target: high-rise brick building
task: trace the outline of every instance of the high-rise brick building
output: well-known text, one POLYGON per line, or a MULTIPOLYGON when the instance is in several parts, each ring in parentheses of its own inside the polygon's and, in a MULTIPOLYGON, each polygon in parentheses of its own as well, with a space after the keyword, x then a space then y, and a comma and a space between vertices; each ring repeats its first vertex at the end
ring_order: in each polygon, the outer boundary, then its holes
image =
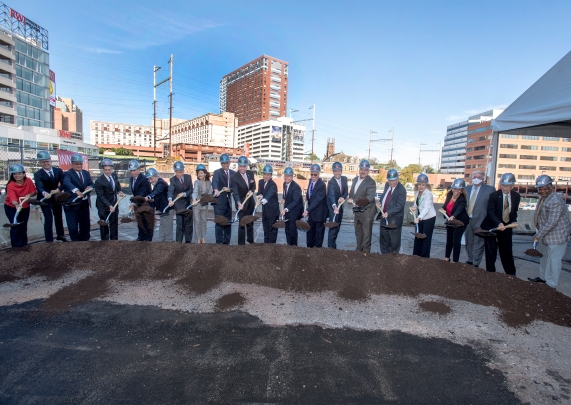
POLYGON ((267 55, 263 55, 250 62, 223 77, 220 83, 220 112, 234 112, 240 126, 248 124, 286 116, 287 106, 288 74, 288 63, 267 55))

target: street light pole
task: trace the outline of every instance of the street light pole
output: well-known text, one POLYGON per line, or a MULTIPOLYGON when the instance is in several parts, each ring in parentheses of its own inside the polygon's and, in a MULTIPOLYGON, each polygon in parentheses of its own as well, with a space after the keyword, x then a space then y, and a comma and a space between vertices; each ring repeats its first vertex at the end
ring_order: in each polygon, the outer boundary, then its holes
POLYGON ((313 165, 314 149, 314 136, 315 128, 314 130, 315 114, 315 102, 310 109, 312 109, 312 144, 311 153, 312 153, 311 158, 311 162, 313 165))
POLYGON ((394 167, 393 159, 394 141, 394 126, 392 129, 387 132, 391 132, 392 130, 392 142, 391 149, 390 164, 391 168, 394 167))

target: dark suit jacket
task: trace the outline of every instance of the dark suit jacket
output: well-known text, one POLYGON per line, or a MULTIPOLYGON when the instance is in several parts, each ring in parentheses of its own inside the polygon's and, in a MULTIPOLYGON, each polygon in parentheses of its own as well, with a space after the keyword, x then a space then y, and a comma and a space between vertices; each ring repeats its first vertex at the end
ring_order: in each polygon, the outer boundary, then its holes
POLYGON ((517 222, 517 217, 520 200, 520 194, 512 189, 510 192, 511 206, 509 222, 504 222, 502 218, 503 216, 503 212, 504 196, 500 188, 500 190, 490 193, 487 208, 487 215, 480 225, 483 229, 489 229, 496 228, 501 223, 506 225, 517 222))
POLYGON ((49 193, 57 188, 61 188, 63 181, 63 177, 64 173, 62 169, 58 168, 52 167, 54 177, 52 180, 51 176, 46 173, 43 168, 34 173, 34 180, 36 188, 38 192, 38 198, 43 198, 42 193, 45 192, 49 193))
POLYGON ((133 188, 133 177, 129 178, 129 183, 133 196, 140 196, 144 197, 148 196, 151 192, 151 185, 149 181, 141 171, 136 179, 135 185, 133 188))
POLYGON ((315 222, 325 222, 327 218, 329 211, 327 205, 327 196, 326 185, 320 177, 315 184, 311 197, 309 197, 309 190, 311 186, 311 179, 308 185, 308 190, 306 194, 306 198, 308 202, 307 210, 309 215, 310 219, 315 222))
POLYGON ((168 191, 169 187, 165 180, 159 178, 157 182, 154 186, 152 192, 148 195, 149 199, 154 199, 154 202, 152 204, 156 209, 162 212, 168 205, 168 191))
POLYGON ((173 206, 175 210, 185 209, 191 202, 193 187, 192 177, 187 174, 183 174, 184 186, 182 185, 180 180, 175 176, 171 177, 168 189, 168 198, 173 200, 176 199, 177 195, 184 192, 186 196, 178 200, 173 206))
MULTIPOLYGON (((289 185, 289 188, 285 197, 284 209, 289 211, 283 216, 291 221, 299 220, 303 215, 303 200, 301 187, 294 181, 292 180, 289 185)), ((284 193, 286 189, 286 184, 284 181, 283 187, 284 193)))
MULTIPOLYGON (((454 216, 454 218, 461 221, 466 225, 470 222, 470 218, 466 211, 467 201, 464 195, 462 193, 457 199, 453 207, 451 216, 454 216)), ((446 199, 442 208, 445 209, 448 203, 452 197, 452 190, 447 193, 446 199)))
MULTIPOLYGON (((348 193, 348 181, 346 176, 341 176, 340 180, 343 188, 342 193, 339 187, 338 182, 334 177, 329 180, 327 187, 327 199, 329 215, 330 218, 333 218, 333 205, 338 205, 339 198, 347 199, 348 193)), ((340 214, 343 210, 343 206, 340 207, 340 214)))
POLYGON ((95 182, 95 192, 97 196, 96 202, 96 206, 98 210, 109 211, 109 207, 115 204, 117 200, 117 193, 121 190, 121 186, 118 180, 117 176, 114 171, 111 175, 114 182, 115 188, 113 189, 111 184, 103 173, 95 182))
MULTIPOLYGON (((81 193, 88 187, 94 187, 89 171, 83 170, 81 171, 83 178, 83 184, 81 181, 78 174, 74 169, 70 169, 64 173, 63 180, 63 191, 70 194, 70 199, 69 197, 68 202, 72 202, 77 196, 72 190, 77 188, 81 193)), ((89 201, 91 192, 90 194, 89 192, 87 200, 89 201)))
MULTIPOLYGON (((251 170, 246 170, 246 175, 248 180, 248 184, 246 184, 240 172, 236 172, 230 179, 232 194, 237 210, 238 208, 238 203, 242 203, 242 201, 246 198, 246 194, 250 191, 254 193, 256 189, 254 174, 251 170)), ((255 196, 251 196, 243 207, 243 211, 250 215, 253 211, 255 204, 255 196)))
POLYGON ((355 207, 354 205, 353 212, 362 212, 368 209, 374 208, 376 185, 375 181, 369 176, 365 177, 357 190, 354 189, 359 178, 358 176, 352 180, 352 184, 351 189, 348 196, 354 200, 361 198, 367 198, 370 202, 364 207, 355 207))
MULTIPOLYGON (((402 226, 404 218, 404 211, 406 200, 406 190, 404 186, 399 182, 394 189, 391 195, 391 197, 387 205, 386 210, 388 214, 388 220, 389 224, 393 224, 397 226, 402 226)), ((387 182, 383 193, 380 200, 381 205, 382 205, 384 197, 388 192, 390 188, 389 183, 387 182)))
POLYGON ((258 188, 258 195, 262 195, 262 199, 266 199, 267 203, 262 205, 263 216, 271 218, 279 216, 279 204, 278 199, 277 186, 275 182, 271 178, 267 183, 264 188, 264 180, 260 178, 258 188))
MULTIPOLYGON (((222 168, 218 169, 213 172, 212 181, 212 189, 215 190, 221 191, 224 187, 230 187, 230 184, 228 184, 224 170, 222 168)), ((230 181, 235 174, 236 172, 232 170, 229 170, 229 173, 230 181)))

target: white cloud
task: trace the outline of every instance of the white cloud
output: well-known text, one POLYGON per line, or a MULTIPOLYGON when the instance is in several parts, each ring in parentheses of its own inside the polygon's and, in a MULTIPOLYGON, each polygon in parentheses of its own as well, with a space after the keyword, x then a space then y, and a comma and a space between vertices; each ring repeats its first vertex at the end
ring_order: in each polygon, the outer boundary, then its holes
POLYGON ((479 108, 471 109, 462 111, 461 113, 453 114, 445 118, 446 121, 459 121, 466 120, 470 116, 494 109, 505 109, 507 106, 507 104, 499 104, 501 105, 490 106, 490 105, 479 108))
POLYGON ((120 54, 123 52, 122 51, 107 49, 103 48, 83 47, 85 48, 80 48, 87 52, 91 53, 102 54, 120 54))

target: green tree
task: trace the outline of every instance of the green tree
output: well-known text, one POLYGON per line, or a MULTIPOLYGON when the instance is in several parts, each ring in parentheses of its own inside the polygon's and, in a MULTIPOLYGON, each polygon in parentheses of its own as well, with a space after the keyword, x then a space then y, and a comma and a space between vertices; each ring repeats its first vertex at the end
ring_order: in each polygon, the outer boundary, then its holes
POLYGON ((115 148, 114 151, 117 154, 115 155, 131 156, 133 155, 133 151, 132 150, 120 147, 119 148, 115 148))
POLYGON ((435 172, 434 168, 433 167, 429 165, 425 165, 424 167, 423 165, 423 172, 427 174, 434 174, 435 172))
POLYGON ((386 169, 395 168, 396 170, 400 170, 401 169, 399 165, 397 164, 396 160, 392 160, 391 162, 390 159, 387 163, 383 163, 379 164, 379 167, 386 169))
POLYGON ((99 154, 101 155, 105 153, 103 152, 107 151, 103 148, 99 148, 99 154))
POLYGON ((400 182, 404 184, 409 183, 413 183, 415 179, 414 178, 414 173, 421 173, 423 169, 421 165, 417 164, 410 164, 404 168, 400 171, 399 180, 400 182))
POLYGON ((310 154, 309 156, 305 157, 305 160, 312 161, 316 161, 316 162, 320 160, 316 154, 310 154))

